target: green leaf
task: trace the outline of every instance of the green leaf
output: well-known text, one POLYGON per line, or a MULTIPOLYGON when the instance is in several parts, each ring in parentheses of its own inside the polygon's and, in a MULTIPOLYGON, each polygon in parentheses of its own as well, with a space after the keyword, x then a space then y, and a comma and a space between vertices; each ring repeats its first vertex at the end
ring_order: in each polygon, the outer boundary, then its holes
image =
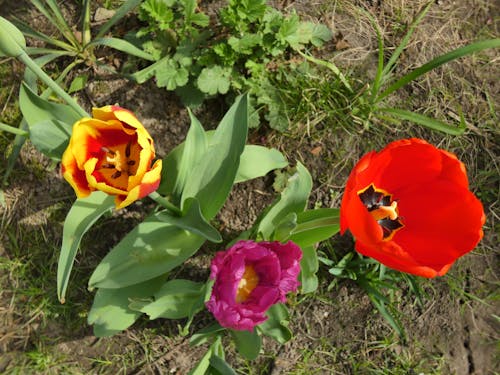
POLYGON ((0 123, 0 131, 5 131, 14 134, 22 136, 28 136, 29 134, 29 132, 3 123, 1 121, 0 123))
POLYGON ((421 66, 415 69, 401 78, 390 86, 377 97, 377 102, 381 100, 408 83, 412 81, 431 70, 432 70, 448 62, 471 54, 486 49, 500 47, 500 38, 492 39, 479 41, 457 49, 440 56, 421 66))
POLYGON ((211 67, 207 67, 203 69, 198 77, 197 82, 197 86, 201 91, 210 95, 214 95, 218 93, 222 94, 226 94, 229 90, 230 86, 231 69, 216 65, 211 67))
POLYGON ((266 314, 269 318, 264 322, 257 326, 257 329, 263 333, 263 334, 272 338, 279 342, 280 344, 284 344, 289 341, 292 337, 292 333, 288 327, 289 321, 289 313, 287 307, 283 304, 275 304, 269 308, 266 314))
POLYGON ((161 276, 146 282, 118 289, 99 289, 95 296, 93 305, 88 316, 88 324, 94 325, 94 335, 98 337, 104 337, 111 336, 131 326, 139 317, 142 313, 137 311, 133 311, 128 307, 130 299, 142 299, 150 297, 158 290, 164 281, 165 277, 161 276))
POLYGON ((218 356, 222 358, 224 353, 222 347, 221 338, 217 337, 213 344, 211 345, 209 349, 206 353, 198 363, 187 375, 205 375, 210 374, 214 373, 211 371, 210 359, 214 356, 218 356))
POLYGON ((79 75, 73 79, 69 88, 68 93, 71 93, 79 91, 83 89, 86 85, 88 77, 88 75, 84 74, 80 75, 79 75))
POLYGON ((376 110, 388 113, 403 120, 409 121, 426 127, 432 130, 440 131, 444 133, 457 136, 463 134, 466 129, 466 125, 462 116, 459 126, 453 126, 439 120, 432 118, 406 110, 393 108, 379 108, 376 110))
POLYGON ((244 357, 249 360, 253 360, 256 359, 260 351, 261 345, 261 338, 254 328, 254 332, 250 332, 245 330, 240 331, 238 330, 229 330, 230 333, 235 343, 237 351, 244 357))
POLYGON ((217 243, 222 242, 222 238, 219 232, 204 218, 200 208, 200 204, 196 198, 189 198, 184 202, 183 211, 183 216, 179 217, 173 216, 166 211, 161 212, 156 215, 159 220, 189 231, 203 237, 212 242, 217 243))
POLYGON ((106 46, 137 57, 150 61, 155 61, 152 55, 138 48, 131 43, 125 40, 112 37, 107 38, 98 38, 93 40, 89 45, 95 45, 106 46))
POLYGON ((205 284, 182 279, 176 279, 167 282, 155 293, 153 302, 147 302, 139 300, 132 302, 129 306, 132 310, 136 310, 147 314, 150 319, 164 318, 169 319, 179 319, 192 316, 192 315, 204 308, 205 284))
POLYGON ((171 224, 161 221, 156 214, 149 217, 130 232, 110 251, 93 272, 89 281, 89 288, 121 288, 139 283, 166 273, 181 264, 195 253, 206 239, 200 236, 171 224))
POLYGON ((164 62, 155 68, 156 83, 158 87, 166 87, 167 90, 174 90, 178 87, 186 85, 188 81, 189 77, 189 72, 183 67, 178 64, 178 62, 172 59, 168 59, 164 60, 159 60, 164 62))
POLYGON ((217 355, 213 354, 210 358, 209 362, 210 364, 210 368, 208 369, 209 373, 210 373, 212 369, 217 370, 216 374, 225 375, 236 375, 236 373, 229 365, 225 360, 217 355))
POLYGON ((296 228, 297 224, 297 215, 295 212, 291 212, 283 218, 280 223, 276 226, 271 240, 283 242, 287 240, 290 236, 291 232, 296 228))
POLYGON ((340 229, 339 220, 339 210, 331 208, 319 208, 321 209, 310 210, 302 212, 297 215, 297 226, 292 231, 289 239, 301 247, 305 247, 312 246, 321 241, 328 239, 337 233, 340 229))
POLYGON ((11 57, 16 57, 22 54, 26 48, 26 42, 24 37, 21 31, 15 26, 10 22, 3 17, 0 16, 0 57, 8 56, 11 57))
POLYGON ((271 171, 275 169, 280 169, 285 167, 289 164, 282 153, 275 149, 256 145, 247 145, 240 157, 240 165, 234 182, 237 183, 264 176, 271 171))
POLYGON ((48 156, 55 160, 60 160, 69 140, 73 124, 82 117, 69 106, 50 102, 38 96, 23 82, 20 89, 19 104, 24 117, 29 126, 30 138, 35 147, 48 156))
POLYGON ((245 146, 247 134, 248 116, 247 95, 238 98, 223 118, 212 137, 205 155, 188 176, 182 196, 183 205, 188 197, 196 197, 200 203, 203 216, 208 220, 212 220, 225 202, 233 185, 239 166, 239 160, 245 146))
POLYGON ((315 292, 318 286, 318 279, 316 274, 319 268, 319 264, 318 259, 316 248, 312 246, 308 246, 306 247, 301 247, 303 255, 300 264, 301 264, 300 281, 301 282, 300 289, 301 293, 305 294, 315 292))
POLYGON ((191 121, 191 124, 185 141, 171 151, 163 161, 163 166, 161 183, 158 191, 168 195, 172 195, 172 199, 176 204, 180 202, 181 197, 189 176, 204 157, 208 148, 208 141, 207 136, 201 124, 196 117, 192 114, 191 110, 188 109, 191 121))
POLYGON ((216 337, 222 332, 226 330, 225 328, 221 326, 217 323, 215 323, 209 326, 208 326, 193 334, 190 339, 189 342, 191 346, 198 346, 203 344, 211 338, 216 337))
POLYGON ((114 197, 101 192, 94 192, 88 197, 76 200, 67 215, 64 224, 61 251, 59 257, 57 273, 57 290, 58 298, 62 304, 65 302, 65 296, 70 275, 79 245, 83 236, 97 220, 97 219, 114 206, 114 197))
POLYGON ((261 220, 258 226, 258 233, 260 233, 265 240, 270 240, 277 226, 282 222, 285 217, 291 213, 300 213, 305 209, 312 186, 312 180, 310 175, 306 168, 298 161, 296 173, 288 179, 288 185, 277 200, 261 220))

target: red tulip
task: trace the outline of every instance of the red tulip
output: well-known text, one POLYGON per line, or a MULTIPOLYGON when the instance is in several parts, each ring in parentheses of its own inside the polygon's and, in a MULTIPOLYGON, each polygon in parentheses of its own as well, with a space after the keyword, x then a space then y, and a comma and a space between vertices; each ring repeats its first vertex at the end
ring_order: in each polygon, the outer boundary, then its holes
POLYGON ((393 142, 377 153, 373 151, 365 155, 354 168, 349 177, 341 205, 341 234, 349 229, 356 240, 355 248, 361 254, 374 258, 389 267, 404 272, 426 277, 442 276, 447 272, 456 259, 472 250, 478 243, 483 235, 482 227, 485 221, 485 214, 481 203, 468 188, 468 181, 464 164, 460 162, 454 154, 439 149, 420 139, 407 139, 393 142))

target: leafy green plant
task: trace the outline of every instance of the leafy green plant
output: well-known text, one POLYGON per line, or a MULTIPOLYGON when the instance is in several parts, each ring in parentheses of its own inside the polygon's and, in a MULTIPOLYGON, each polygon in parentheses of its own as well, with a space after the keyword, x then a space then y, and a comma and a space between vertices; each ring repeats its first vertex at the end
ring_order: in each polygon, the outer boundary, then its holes
MULTIPOLYGON (((232 94, 248 91, 251 96, 251 107, 267 107, 266 118, 272 127, 283 131, 288 127, 284 110, 272 95, 267 95, 264 99, 260 94, 268 89, 269 85, 270 66, 283 64, 293 51, 300 51, 307 47, 320 47, 333 36, 326 26, 309 22, 301 22, 297 14, 293 13, 287 16, 267 5, 265 0, 230 0, 227 6, 220 10, 218 19, 209 26, 209 18, 202 12, 197 10, 197 0, 146 0, 140 7, 139 18, 147 24, 135 34, 134 38, 139 40, 144 50, 155 58, 157 62, 130 76, 140 83, 154 77, 157 85, 177 92, 187 106, 199 105, 205 98, 219 94, 232 94)), ((258 115, 254 114, 251 118, 250 126, 258 126, 258 115)))
POLYGON ((402 340, 405 340, 406 334, 403 326, 400 321, 399 317, 400 313, 395 305, 395 292, 401 290, 400 283, 407 283, 410 292, 414 295, 417 302, 422 306, 422 299, 423 293, 418 283, 417 278, 412 275, 396 271, 389 269, 374 259, 365 257, 355 252, 350 252, 339 259, 334 251, 328 251, 327 255, 324 251, 319 257, 319 261, 328 267, 328 272, 335 277, 328 286, 328 291, 335 287, 340 279, 349 279, 355 281, 359 286, 365 290, 373 305, 380 313, 392 328, 395 330, 402 340))

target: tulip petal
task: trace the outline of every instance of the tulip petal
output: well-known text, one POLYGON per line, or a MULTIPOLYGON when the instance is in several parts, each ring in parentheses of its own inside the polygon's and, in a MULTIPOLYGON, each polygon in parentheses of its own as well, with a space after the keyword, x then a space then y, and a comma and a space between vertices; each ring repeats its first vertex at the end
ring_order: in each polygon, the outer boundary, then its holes
POLYGON ((92 191, 89 187, 86 178, 85 172, 78 168, 77 162, 70 148, 68 148, 63 154, 61 164, 61 171, 63 176, 66 180, 73 188, 78 198, 83 198, 88 196, 92 191))

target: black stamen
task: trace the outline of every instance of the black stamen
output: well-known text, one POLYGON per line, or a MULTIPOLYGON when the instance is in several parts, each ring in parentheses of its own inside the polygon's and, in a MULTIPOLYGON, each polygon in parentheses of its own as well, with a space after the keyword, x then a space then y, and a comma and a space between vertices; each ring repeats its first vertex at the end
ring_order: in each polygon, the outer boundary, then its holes
POLYGON ((126 163, 130 166, 136 165, 134 164, 136 163, 135 160, 130 160, 126 163))
POLYGON ((118 171, 116 171, 112 176, 111 174, 111 178, 114 179, 119 178, 121 176, 122 172, 118 171))
POLYGON ((105 164, 101 164, 101 168, 110 169, 116 168, 115 167, 115 165, 111 163, 103 163, 105 164))
POLYGON ((125 155, 127 158, 130 157, 131 151, 131 142, 128 142, 128 143, 125 149, 125 155))

